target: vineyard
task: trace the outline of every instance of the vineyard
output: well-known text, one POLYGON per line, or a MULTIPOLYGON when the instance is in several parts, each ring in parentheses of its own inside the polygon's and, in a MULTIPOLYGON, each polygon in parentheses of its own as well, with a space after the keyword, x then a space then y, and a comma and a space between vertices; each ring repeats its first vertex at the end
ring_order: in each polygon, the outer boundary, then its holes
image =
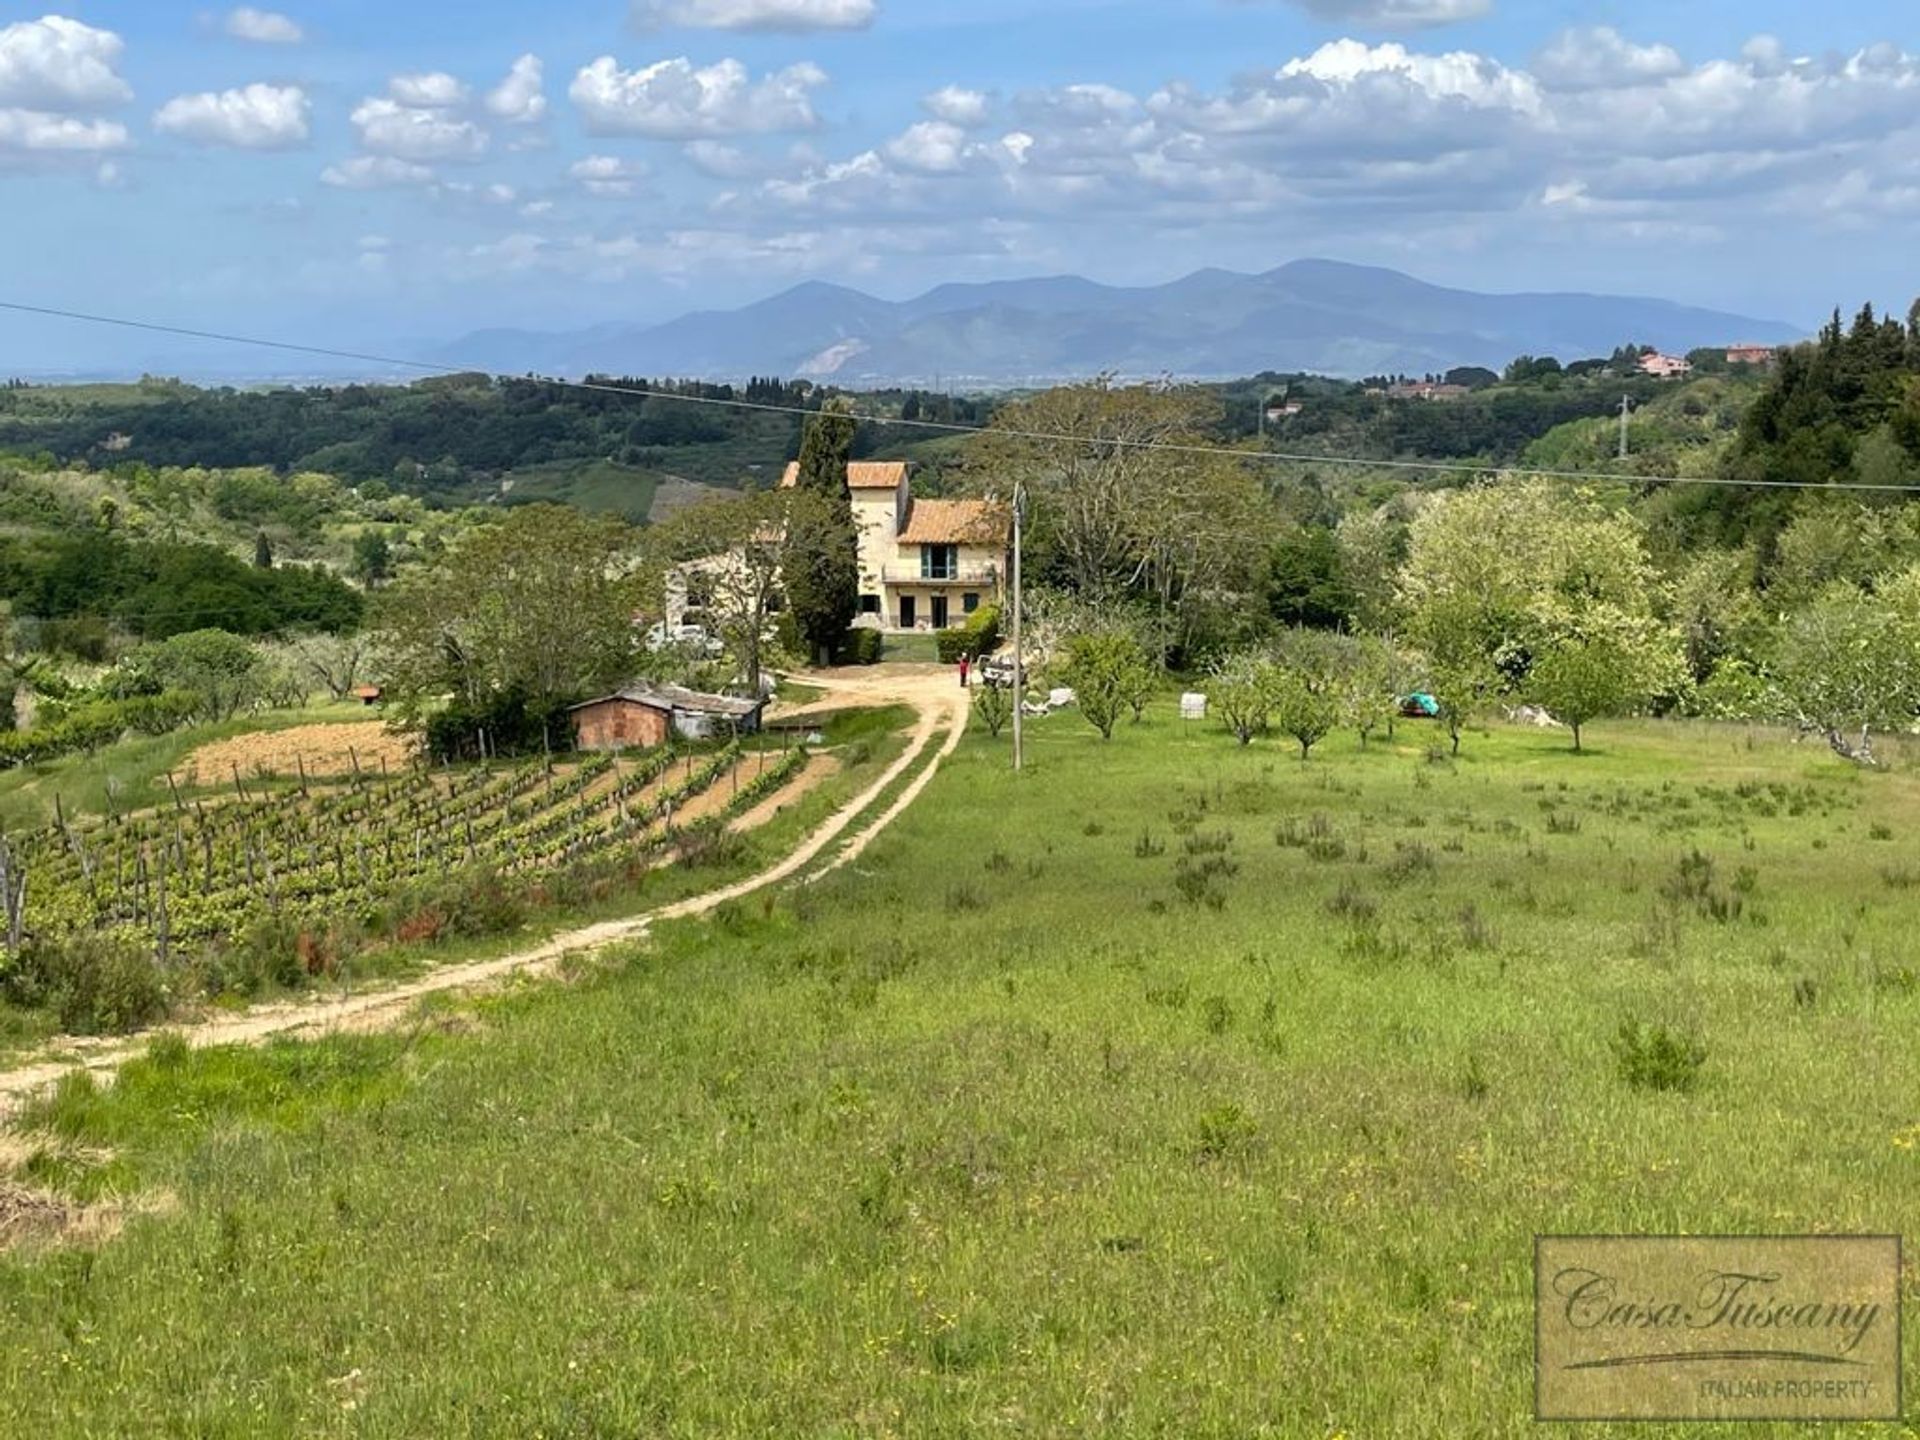
POLYGON ((786 787, 808 764, 808 751, 748 751, 736 744, 710 753, 663 749, 633 761, 602 754, 563 764, 546 761, 458 770, 415 768, 396 774, 355 774, 350 782, 326 789, 303 781, 297 790, 249 792, 236 776, 232 798, 210 801, 180 797, 159 810, 82 825, 65 821, 0 845, 0 889, 9 946, 92 931, 142 936, 163 961, 172 949, 228 938, 262 913, 325 921, 368 913, 392 893, 460 866, 484 867, 501 875, 534 875, 594 856, 657 861, 693 832, 717 826, 786 787))

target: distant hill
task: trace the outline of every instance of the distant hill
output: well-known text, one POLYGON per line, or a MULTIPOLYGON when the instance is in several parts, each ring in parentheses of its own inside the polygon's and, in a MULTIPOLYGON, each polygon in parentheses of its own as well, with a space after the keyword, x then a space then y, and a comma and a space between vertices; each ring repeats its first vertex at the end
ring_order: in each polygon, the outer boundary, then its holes
POLYGON ((1674 352, 1744 341, 1780 345, 1806 337, 1793 325, 1650 299, 1576 294, 1484 294, 1432 285, 1393 270, 1304 259, 1255 276, 1212 268, 1154 287, 1114 287, 1071 276, 942 286, 906 302, 885 301, 848 288, 813 281, 736 311, 699 311, 653 327, 606 324, 574 333, 483 330, 444 348, 433 358, 448 365, 506 372, 654 374, 729 379, 769 373, 829 379, 841 385, 908 384, 1002 385, 1064 380, 1112 370, 1123 375, 1217 378, 1275 371, 1354 377, 1382 373, 1430 373, 1468 364, 1498 369, 1519 354, 1555 355, 1565 360, 1608 354, 1623 343, 1643 343, 1674 352))

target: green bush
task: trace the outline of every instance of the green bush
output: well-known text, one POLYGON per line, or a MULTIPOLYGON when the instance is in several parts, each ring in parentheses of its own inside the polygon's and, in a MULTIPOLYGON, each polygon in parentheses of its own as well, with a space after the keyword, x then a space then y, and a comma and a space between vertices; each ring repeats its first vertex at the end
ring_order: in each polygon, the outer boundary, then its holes
POLYGON ((143 695, 121 700, 95 700, 71 706, 47 706, 48 720, 29 731, 0 732, 0 770, 15 768, 114 743, 131 732, 151 736, 163 735, 190 722, 200 707, 200 697, 189 692, 171 691, 157 695, 143 695))
POLYGON ((849 629, 839 658, 842 664, 867 666, 880 663, 883 654, 884 642, 880 630, 864 628, 849 629))
POLYGON ((1697 1035, 1630 1019, 1623 1021, 1612 1044, 1621 1077, 1632 1088, 1681 1092, 1693 1090, 1707 1057, 1706 1047, 1697 1035))
POLYGON ((80 933, 59 939, 42 938, 31 942, 0 974, 0 991, 16 1004, 53 1009, 63 1030, 76 1034, 125 1034, 158 1020, 168 1011, 169 999, 164 979, 143 941, 120 933, 80 933))
POLYGON ((1000 635, 1000 611, 997 605, 984 605, 960 624, 937 632, 936 641, 940 663, 956 666, 963 656, 974 659, 990 653, 998 647, 1000 635))

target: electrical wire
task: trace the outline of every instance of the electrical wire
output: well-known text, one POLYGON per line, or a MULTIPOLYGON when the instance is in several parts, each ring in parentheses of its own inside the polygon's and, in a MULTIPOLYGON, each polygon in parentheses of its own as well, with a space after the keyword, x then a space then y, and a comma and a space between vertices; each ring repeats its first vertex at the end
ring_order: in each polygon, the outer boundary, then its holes
MULTIPOLYGON (((1496 473, 1584 483, 1920 494, 1920 486, 1848 480, 1826 482, 1705 476, 1652 475, 1460 461, 1391 459, 1138 439, 900 417, 854 411, 846 417, 860 423, 971 435, 986 434, 1032 442, 1306 465, 1324 465, 1427 474, 1478 476, 1496 473)), ((821 412, 804 406, 685 394, 669 390, 599 381, 523 376, 349 350, 1 300, 0 310, 186 338, 393 367, 437 375, 480 374, 494 381, 524 381, 573 390, 802 417, 814 417, 821 412)))

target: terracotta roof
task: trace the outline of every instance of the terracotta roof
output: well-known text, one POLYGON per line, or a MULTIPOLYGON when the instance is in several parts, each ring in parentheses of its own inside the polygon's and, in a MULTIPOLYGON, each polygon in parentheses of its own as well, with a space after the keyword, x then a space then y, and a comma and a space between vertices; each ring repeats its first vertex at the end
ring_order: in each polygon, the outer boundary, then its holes
POLYGON ((982 500, 915 500, 907 524, 897 539, 904 544, 971 544, 988 545, 1004 543, 1011 525, 1011 517, 1005 506, 982 500))
MULTIPOLYGON (((895 489, 906 478, 908 466, 905 461, 881 461, 863 462, 855 461, 848 464, 848 481, 850 489, 895 489)), ((780 482, 780 488, 793 488, 798 482, 799 466, 797 461, 788 464, 780 482)))

